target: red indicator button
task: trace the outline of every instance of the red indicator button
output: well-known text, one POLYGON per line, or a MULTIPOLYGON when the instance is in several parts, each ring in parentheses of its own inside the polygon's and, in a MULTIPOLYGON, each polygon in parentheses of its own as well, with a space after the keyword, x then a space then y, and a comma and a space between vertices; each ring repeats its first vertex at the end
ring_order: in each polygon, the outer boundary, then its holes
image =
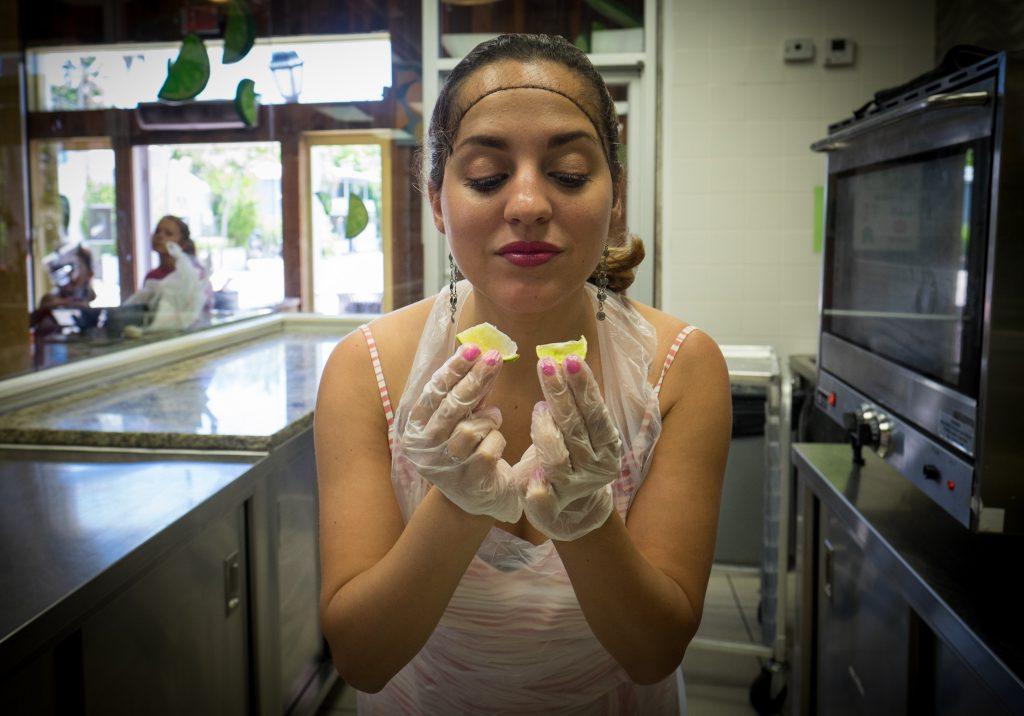
POLYGON ((830 392, 828 396, 828 403, 830 407, 834 407, 837 401, 835 392, 830 392))
POLYGON ((955 484, 952 480, 948 480, 950 481, 947 481, 947 488, 952 492, 955 488, 955 484))

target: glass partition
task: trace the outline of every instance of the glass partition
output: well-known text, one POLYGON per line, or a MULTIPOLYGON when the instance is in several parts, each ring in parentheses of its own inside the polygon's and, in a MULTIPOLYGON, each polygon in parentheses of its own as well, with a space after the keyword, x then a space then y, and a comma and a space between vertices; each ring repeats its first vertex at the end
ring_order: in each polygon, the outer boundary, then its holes
MULTIPOLYGON (((174 215, 186 222, 196 246, 196 257, 206 271, 214 293, 214 310, 252 309, 277 304, 284 299, 284 268, 282 256, 281 177, 280 145, 275 142, 152 145, 147 148, 148 214, 151 230, 164 215, 174 215)), ((149 257, 149 266, 154 266, 157 259, 155 252, 149 257)))
POLYGON ((309 148, 310 190, 309 200, 313 266, 313 310, 319 313, 334 315, 382 312, 385 299, 385 251, 389 234, 386 208, 389 204, 384 175, 388 145, 379 141, 367 144, 364 137, 316 138, 309 148))
POLYGON ((116 232, 114 153, 107 140, 91 138, 87 139, 33 143, 31 154, 33 238, 33 253, 36 257, 34 278, 37 296, 50 295, 69 299, 72 295, 85 305, 100 307, 120 305, 120 273, 116 232))

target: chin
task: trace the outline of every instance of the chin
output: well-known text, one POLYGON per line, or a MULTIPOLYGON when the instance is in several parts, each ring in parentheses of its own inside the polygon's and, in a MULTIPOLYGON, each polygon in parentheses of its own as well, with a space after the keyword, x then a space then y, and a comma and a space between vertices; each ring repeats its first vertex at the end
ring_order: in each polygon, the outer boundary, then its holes
MULTIPOLYGON (((475 289, 487 296, 492 302, 508 310, 523 314, 545 315, 556 309, 579 285, 575 283, 567 283, 564 277, 539 281, 515 281, 501 278, 497 281, 484 279, 481 283, 473 283, 475 289)), ((586 279, 581 279, 580 284, 586 279)))

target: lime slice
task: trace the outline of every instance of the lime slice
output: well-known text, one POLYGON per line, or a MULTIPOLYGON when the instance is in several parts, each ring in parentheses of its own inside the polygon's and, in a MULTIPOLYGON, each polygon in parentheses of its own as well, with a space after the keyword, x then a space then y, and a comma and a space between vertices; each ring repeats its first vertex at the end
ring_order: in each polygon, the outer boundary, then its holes
POLYGON ((222 61, 223 65, 237 62, 244 58, 252 48, 255 38, 255 22, 252 14, 245 0, 232 0, 228 7, 222 61))
POLYGON ((168 74, 158 94, 159 99, 167 101, 184 101, 192 99, 201 93, 208 83, 210 72, 210 66, 207 51, 201 39, 196 34, 189 34, 184 38, 177 58, 169 68, 168 74))
POLYGON ((244 123, 249 127, 255 127, 258 119, 258 104, 254 81, 250 79, 243 79, 239 83, 236 89, 236 94, 234 102, 236 111, 244 123))
POLYGON ((325 191, 317 191, 315 195, 319 202, 324 212, 327 217, 331 217, 332 199, 329 193, 325 191))
POLYGON ((569 341, 539 345, 536 348, 536 353, 539 359, 549 357, 560 363, 564 363, 565 358, 570 355, 576 355, 585 360, 587 349, 587 342, 585 336, 581 335, 580 339, 569 341))
POLYGON ((365 205, 360 197, 354 194, 350 194, 348 210, 345 222, 345 239, 352 239, 361 233, 367 226, 369 217, 365 205))
POLYGON ((502 358, 503 362, 513 362, 520 357, 517 352, 517 344, 488 321, 468 328, 456 335, 459 344, 474 343, 485 353, 492 349, 497 350, 502 358))

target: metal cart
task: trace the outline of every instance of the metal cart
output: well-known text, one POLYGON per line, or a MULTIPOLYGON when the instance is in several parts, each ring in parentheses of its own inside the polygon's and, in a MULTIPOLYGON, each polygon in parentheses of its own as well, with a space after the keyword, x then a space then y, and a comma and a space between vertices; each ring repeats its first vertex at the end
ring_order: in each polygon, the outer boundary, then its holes
POLYGON ((779 713, 786 696, 786 652, 787 580, 789 545, 790 459, 789 454, 792 389, 788 367, 780 362, 773 348, 768 346, 722 345, 721 349, 726 359, 732 386, 759 386, 765 389, 765 427, 763 513, 763 542, 760 568, 761 600, 758 612, 762 631, 762 644, 696 637, 690 644, 694 648, 759 657, 763 669, 750 687, 751 704, 761 714, 779 713))

